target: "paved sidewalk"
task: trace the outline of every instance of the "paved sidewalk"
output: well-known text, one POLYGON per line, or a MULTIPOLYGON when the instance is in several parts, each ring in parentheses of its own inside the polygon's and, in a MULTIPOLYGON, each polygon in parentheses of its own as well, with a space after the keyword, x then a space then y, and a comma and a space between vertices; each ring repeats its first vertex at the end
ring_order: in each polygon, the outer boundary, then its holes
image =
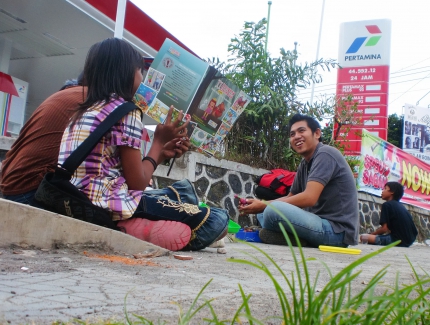
MULTIPOLYGON (((159 319, 175 325, 178 315, 178 307, 171 302, 178 303, 183 309, 187 309, 200 290, 209 280, 213 279, 200 300, 216 298, 212 304, 220 318, 230 318, 239 306, 241 301, 238 284, 242 285, 247 294, 252 294, 251 306, 256 317, 262 318, 279 314, 277 299, 272 284, 264 273, 249 266, 228 262, 227 258, 251 260, 251 256, 261 256, 256 250, 242 243, 226 243, 227 254, 217 254, 217 249, 209 248, 199 252, 186 252, 182 253, 193 257, 193 260, 179 260, 170 255, 149 259, 136 259, 132 256, 119 262, 113 262, 87 254, 105 254, 96 248, 90 248, 86 253, 68 248, 55 249, 47 251, 17 248, 3 249, 0 258, 0 323, 23 324, 28 323, 47 324, 57 320, 67 321, 76 318, 81 320, 114 318, 124 320, 124 305, 129 312, 144 316, 156 323, 159 319), (124 262, 137 261, 143 264, 129 265, 124 262)), ((358 290, 364 286, 378 270, 390 263, 388 275, 384 278, 387 284, 392 284, 398 270, 402 284, 410 282, 413 275, 404 255, 407 254, 419 273, 423 274, 419 267, 429 271, 430 263, 428 257, 430 248, 426 246, 418 246, 410 248, 394 248, 372 259, 358 268, 362 273, 354 283, 354 290, 358 290)), ((328 264, 334 274, 366 253, 374 251, 377 247, 360 245, 362 255, 351 255, 320 252, 318 249, 304 248, 306 258, 314 257, 328 264)), ((294 271, 293 257, 288 247, 257 244, 274 258, 274 259, 287 274, 294 271)), ((319 286, 321 289, 329 278, 321 263, 313 261, 308 263, 312 276, 321 271, 319 286)), ((208 315, 207 308, 200 316, 208 315)), ((294 254, 299 255, 297 247, 294 254)))
MULTIPOLYGON (((261 271, 249 266, 228 261, 242 259, 251 260, 255 257, 262 258, 268 266, 268 261, 255 249, 243 243, 226 242, 226 254, 218 254, 216 248, 210 248, 197 252, 181 252, 192 257, 192 260, 178 260, 170 253, 127 235, 119 233, 117 239, 129 243, 115 247, 115 243, 106 241, 106 237, 112 237, 112 231, 96 228, 98 241, 73 243, 53 241, 49 247, 38 246, 30 243, 40 236, 45 236, 43 243, 49 242, 45 231, 46 224, 40 223, 28 229, 22 224, 24 231, 14 230, 14 234, 23 238, 14 238, 13 242, 6 243, 4 238, 12 238, 8 235, 9 229, 1 226, 0 234, 0 324, 49 324, 56 320, 69 321, 75 318, 83 320, 115 318, 124 321, 124 305, 130 314, 134 313, 147 318, 157 324, 158 320, 177 325, 179 305, 186 311, 205 284, 213 279, 198 302, 202 303, 207 299, 213 299, 212 306, 221 319, 230 319, 242 302, 238 285, 242 286, 246 294, 252 294, 250 304, 254 316, 260 319, 280 314, 276 294, 268 277, 261 271), (144 258, 151 255, 161 254, 163 256, 144 258)), ((390 264, 384 283, 393 285, 397 271, 401 283, 410 283, 413 279, 413 273, 405 257, 406 254, 420 275, 430 270, 429 247, 421 245, 408 248, 393 248, 357 267, 363 273, 354 281, 352 289, 356 292, 362 289, 377 271, 390 264)), ((334 274, 352 262, 368 253, 376 251, 379 247, 368 245, 359 245, 360 255, 328 253, 312 248, 303 248, 306 258, 314 257, 320 261, 308 261, 312 281, 320 271, 317 289, 321 289, 330 277, 321 262, 326 263, 334 274)), ((267 252, 288 275, 295 271, 293 256, 300 257, 299 250, 294 247, 294 256, 288 247, 262 244, 255 245, 267 252)), ((55 215, 66 225, 69 241, 87 226, 72 219, 55 215)), ((22 214, 27 216, 20 221, 24 223, 36 212, 19 205, 22 214)), ((0 214, 0 224, 5 225, 4 221, 19 217, 12 214, 6 215, 0 214)), ((200 320, 209 315, 207 307, 196 316, 200 320)), ((381 285, 380 292, 386 289, 381 285)), ((271 265, 269 270, 276 271, 271 265)), ((10 207, 8 211, 16 211, 10 207)))

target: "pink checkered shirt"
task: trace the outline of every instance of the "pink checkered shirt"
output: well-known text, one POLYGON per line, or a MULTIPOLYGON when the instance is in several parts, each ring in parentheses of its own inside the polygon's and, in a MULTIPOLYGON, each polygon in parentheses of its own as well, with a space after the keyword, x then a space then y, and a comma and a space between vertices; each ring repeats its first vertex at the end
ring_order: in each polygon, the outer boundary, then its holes
MULTIPOLYGON (((85 193, 94 204, 113 212, 113 220, 128 219, 133 215, 144 191, 129 190, 124 178, 118 146, 128 146, 140 151, 143 128, 142 113, 139 109, 135 109, 115 124, 96 146, 75 172, 71 181, 78 189, 85 193)), ((58 163, 62 164, 65 160, 111 112, 124 102, 121 97, 107 104, 103 102, 94 105, 82 115, 76 123, 67 127, 63 135, 60 148, 58 163)))

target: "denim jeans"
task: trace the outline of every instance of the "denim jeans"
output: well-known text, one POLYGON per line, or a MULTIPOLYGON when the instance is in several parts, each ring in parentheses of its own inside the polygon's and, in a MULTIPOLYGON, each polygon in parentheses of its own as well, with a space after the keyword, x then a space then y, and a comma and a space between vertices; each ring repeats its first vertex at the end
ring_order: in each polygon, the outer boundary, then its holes
POLYGON ((328 220, 322 218, 312 213, 305 211, 298 207, 284 202, 274 201, 266 207, 262 214, 256 215, 262 227, 269 230, 277 232, 281 232, 279 225, 281 223, 287 232, 288 233, 292 233, 290 227, 285 220, 285 218, 289 220, 297 234, 299 238, 306 240, 310 246, 317 247, 320 245, 336 246, 341 247, 348 247, 343 242, 344 236, 344 232, 338 233, 334 232, 331 225, 328 220))
POLYGON ((388 245, 392 243, 392 238, 390 234, 386 235, 377 235, 375 239, 374 245, 380 245, 384 246, 388 245))
POLYGON ((15 202, 24 204, 33 205, 34 201, 34 197, 36 190, 32 190, 25 193, 14 195, 4 195, 4 198, 15 202))
POLYGON ((186 224, 191 228, 192 232, 190 243, 183 249, 197 250, 205 248, 217 240, 220 235, 227 229, 228 225, 229 217, 226 210, 213 207, 198 207, 198 199, 192 184, 186 179, 174 183, 169 187, 161 189, 157 189, 144 192, 138 207, 133 216, 153 220, 168 220, 181 222, 186 224))

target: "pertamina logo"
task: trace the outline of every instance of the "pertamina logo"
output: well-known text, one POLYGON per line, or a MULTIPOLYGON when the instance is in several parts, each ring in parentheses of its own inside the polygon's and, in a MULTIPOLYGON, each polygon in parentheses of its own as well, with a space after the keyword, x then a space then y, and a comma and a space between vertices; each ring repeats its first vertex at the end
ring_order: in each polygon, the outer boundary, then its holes
MULTIPOLYGON (((363 43, 365 47, 372 47, 378 44, 379 40, 381 39, 382 35, 375 35, 382 33, 377 25, 365 25, 366 29, 371 35, 370 37, 364 36, 366 37, 357 37, 352 43, 346 52, 346 54, 350 54, 357 53, 363 45, 363 43)), ((361 55, 345 55, 345 61, 368 60, 381 59, 381 54, 371 54, 361 55)))

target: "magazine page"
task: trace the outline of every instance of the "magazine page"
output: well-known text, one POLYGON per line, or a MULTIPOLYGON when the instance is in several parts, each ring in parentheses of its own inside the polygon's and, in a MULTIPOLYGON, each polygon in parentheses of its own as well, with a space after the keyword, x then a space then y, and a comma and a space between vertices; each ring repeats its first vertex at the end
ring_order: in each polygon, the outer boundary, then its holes
POLYGON ((192 143, 202 150, 211 155, 214 155, 216 151, 220 151, 219 147, 224 138, 228 133, 235 122, 251 101, 250 97, 229 80, 217 72, 211 76, 207 75, 201 86, 204 90, 202 95, 197 94, 188 112, 191 117, 191 121, 196 122, 196 127, 192 143))
POLYGON ((195 56, 179 46, 169 39, 166 39, 153 61, 141 86, 145 86, 146 93, 150 88, 156 95, 149 105, 157 106, 153 110, 152 115, 156 117, 156 122, 161 123, 163 109, 172 105, 178 110, 187 111, 205 75, 209 66, 206 62, 195 56))
POLYGON ((224 123, 224 129, 231 127, 239 116, 250 102, 250 98, 235 85, 230 81, 219 73, 218 73, 212 77, 207 86, 203 84, 201 85, 205 87, 205 91, 202 97, 198 99, 198 103, 193 102, 193 104, 187 113, 190 114, 192 121, 196 122, 198 127, 211 135, 215 135, 223 124, 224 123))
POLYGON ((164 123, 171 105, 176 108, 174 113, 173 120, 180 110, 187 114, 191 119, 188 135, 194 148, 195 147, 213 156, 219 150, 219 146, 237 119, 252 99, 230 81, 222 75, 214 68, 170 40, 166 39, 152 63, 144 79, 134 97, 134 101, 151 120, 153 124, 164 123))

